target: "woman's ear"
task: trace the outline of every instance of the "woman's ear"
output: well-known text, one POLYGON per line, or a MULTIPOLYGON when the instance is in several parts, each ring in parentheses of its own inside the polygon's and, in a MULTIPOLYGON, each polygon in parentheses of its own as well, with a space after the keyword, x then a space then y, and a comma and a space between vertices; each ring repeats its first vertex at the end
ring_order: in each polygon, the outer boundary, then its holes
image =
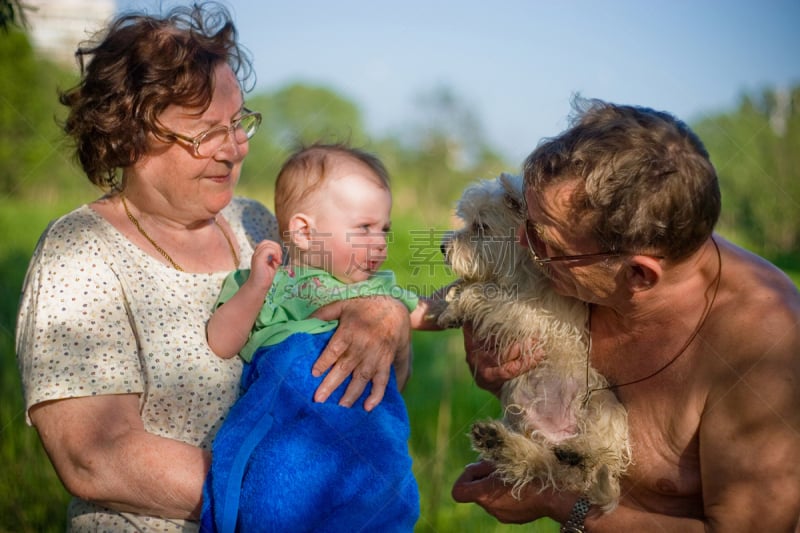
POLYGON ((306 251, 310 248, 310 241, 312 232, 313 222, 308 216, 302 213, 297 213, 290 218, 288 226, 289 238, 292 244, 301 250, 306 251))
POLYGON ((627 264, 626 273, 626 280, 631 291, 636 292, 648 290, 655 286, 660 280, 663 274, 663 270, 659 260, 651 256, 639 255, 627 257, 626 264, 627 264))

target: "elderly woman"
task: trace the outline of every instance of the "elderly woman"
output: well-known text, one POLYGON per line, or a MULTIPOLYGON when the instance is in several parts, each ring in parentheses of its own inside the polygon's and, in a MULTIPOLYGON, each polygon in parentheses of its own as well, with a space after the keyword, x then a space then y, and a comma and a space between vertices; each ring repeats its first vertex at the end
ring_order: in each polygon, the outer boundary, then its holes
MULTIPOLYGON (((54 467, 73 498, 69 511, 69 530, 190 531, 195 528, 214 434, 237 396, 241 367, 240 358, 220 359, 209 350, 204 329, 224 277, 233 269, 249 264, 255 242, 278 238, 274 216, 257 202, 233 196, 250 138, 259 128, 260 115, 244 107, 242 85, 251 75, 250 63, 236 42, 236 29, 222 7, 177 8, 162 18, 128 14, 115 20, 101 39, 78 54, 89 59, 78 85, 60 96, 70 112, 64 129, 76 141, 78 157, 90 181, 107 191, 105 195, 53 222, 41 238, 30 265, 19 312, 17 346, 29 421, 37 429, 54 467)), ((377 297, 342 302, 321 311, 325 318, 340 317, 340 327, 313 369, 316 376, 330 370, 315 395, 322 402, 352 373, 352 378, 340 403, 351 406, 371 382, 372 390, 364 405, 371 410, 381 399, 394 361, 401 384, 408 375, 408 312, 391 298, 377 297)))

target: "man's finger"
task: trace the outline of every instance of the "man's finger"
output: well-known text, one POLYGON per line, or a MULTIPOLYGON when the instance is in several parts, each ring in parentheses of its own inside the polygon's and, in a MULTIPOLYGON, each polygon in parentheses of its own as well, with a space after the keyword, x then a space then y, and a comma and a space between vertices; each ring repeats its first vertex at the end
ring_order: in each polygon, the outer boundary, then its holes
POLYGON ((463 503, 473 502, 486 493, 488 479, 495 470, 491 464, 484 461, 467 465, 462 473, 456 481, 452 489, 451 494, 455 501, 463 503))

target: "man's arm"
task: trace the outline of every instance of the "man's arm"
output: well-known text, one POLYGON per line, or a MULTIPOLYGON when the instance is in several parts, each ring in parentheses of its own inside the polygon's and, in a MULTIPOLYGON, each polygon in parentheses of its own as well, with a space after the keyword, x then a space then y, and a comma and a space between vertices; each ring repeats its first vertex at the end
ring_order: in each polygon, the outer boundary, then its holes
POLYGON ((777 318, 774 312, 767 315, 751 314, 765 319, 754 325, 759 331, 740 340, 734 350, 759 356, 740 359, 726 357, 719 374, 713 377, 713 386, 703 413, 700 429, 700 456, 703 492, 706 516, 712 531, 794 531, 800 515, 800 339, 796 314, 795 321, 777 318))

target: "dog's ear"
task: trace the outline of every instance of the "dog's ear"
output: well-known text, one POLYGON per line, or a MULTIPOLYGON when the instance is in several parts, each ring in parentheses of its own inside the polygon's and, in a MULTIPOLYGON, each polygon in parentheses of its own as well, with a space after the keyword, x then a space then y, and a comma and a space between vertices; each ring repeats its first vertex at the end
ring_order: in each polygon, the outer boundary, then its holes
POLYGON ((507 193, 504 196, 504 203, 505 207, 520 216, 524 216, 524 206, 517 198, 507 193))
POLYGON ((525 208, 523 200, 522 182, 521 177, 507 174, 502 174, 498 179, 504 190, 504 196, 503 200, 505 207, 523 217, 525 208))

